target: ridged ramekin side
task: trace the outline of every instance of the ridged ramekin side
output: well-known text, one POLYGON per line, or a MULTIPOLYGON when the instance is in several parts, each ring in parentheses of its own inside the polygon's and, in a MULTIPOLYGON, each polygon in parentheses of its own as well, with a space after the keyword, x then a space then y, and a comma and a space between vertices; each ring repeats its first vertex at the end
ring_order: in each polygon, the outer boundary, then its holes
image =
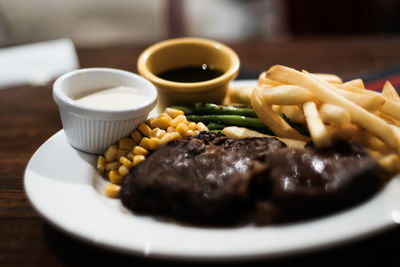
POLYGON ((128 135, 136 128, 138 124, 146 119, 145 116, 124 120, 99 120, 85 117, 65 110, 60 108, 60 112, 63 125, 69 143, 76 148, 83 151, 95 154, 102 154, 108 146, 116 142, 121 138, 128 135))

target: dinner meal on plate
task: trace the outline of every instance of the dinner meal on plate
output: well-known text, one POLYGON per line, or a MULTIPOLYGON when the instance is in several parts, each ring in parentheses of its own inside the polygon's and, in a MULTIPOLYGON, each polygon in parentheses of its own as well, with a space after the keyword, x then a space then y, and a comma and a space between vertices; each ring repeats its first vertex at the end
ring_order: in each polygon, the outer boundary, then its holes
POLYGON ((233 87, 228 89, 224 103, 201 102, 169 106, 162 113, 143 122, 130 134, 107 148, 97 161, 97 170, 111 182, 105 188, 105 196, 120 199, 124 206, 137 214, 146 214, 199 225, 234 225, 251 222, 260 225, 294 222, 319 217, 357 205, 370 198, 383 187, 388 180, 400 171, 400 98, 393 86, 388 81, 380 94, 368 90, 361 79, 346 81, 334 74, 316 74, 276 65, 260 74, 257 86, 233 87))

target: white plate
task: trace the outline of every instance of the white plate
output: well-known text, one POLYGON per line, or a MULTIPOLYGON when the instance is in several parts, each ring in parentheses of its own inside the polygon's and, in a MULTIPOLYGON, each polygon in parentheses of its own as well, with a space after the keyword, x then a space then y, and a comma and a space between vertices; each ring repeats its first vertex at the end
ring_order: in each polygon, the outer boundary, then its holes
MULTIPOLYGON (((119 200, 111 199, 104 196, 104 188, 107 183, 95 170, 96 157, 76 150, 67 143, 63 130, 61 130, 44 143, 31 158, 25 173, 25 189, 30 200, 39 213, 56 226, 68 233, 93 244, 132 254, 163 258, 209 260, 229 260, 251 258, 264 258, 296 253, 334 245, 385 229, 400 222, 400 176, 390 182, 386 187, 370 200, 355 207, 320 219, 287 225, 258 227, 250 224, 245 226, 226 228, 212 228, 191 226, 162 221, 149 216, 134 215, 123 207, 119 200)), ((254 84, 254 80, 249 82, 235 82, 235 85, 254 84)))

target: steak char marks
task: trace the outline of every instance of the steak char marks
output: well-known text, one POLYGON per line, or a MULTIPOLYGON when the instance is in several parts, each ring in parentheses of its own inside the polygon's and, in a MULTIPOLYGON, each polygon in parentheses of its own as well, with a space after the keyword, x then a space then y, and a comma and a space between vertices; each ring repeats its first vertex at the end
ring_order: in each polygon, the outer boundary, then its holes
POLYGON ((276 138, 254 138, 234 139, 223 137, 213 133, 203 132, 198 136, 170 142, 156 150, 143 162, 132 170, 122 184, 121 199, 124 205, 135 212, 168 216, 192 223, 212 225, 230 225, 241 222, 255 214, 254 220, 260 224, 265 224, 289 221, 315 216, 353 204, 362 200, 373 194, 379 188, 378 167, 375 161, 371 158, 357 145, 343 144, 333 151, 320 150, 310 147, 304 150, 289 149, 276 138))

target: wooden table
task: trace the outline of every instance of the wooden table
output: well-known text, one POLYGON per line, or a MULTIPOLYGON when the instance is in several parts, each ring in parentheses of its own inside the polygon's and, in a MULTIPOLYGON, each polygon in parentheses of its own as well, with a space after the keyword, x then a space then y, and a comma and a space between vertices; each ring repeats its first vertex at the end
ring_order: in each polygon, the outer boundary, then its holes
MULTIPOLYGON (((48 224, 35 212, 28 200, 23 187, 23 178, 24 170, 31 156, 45 140, 62 128, 57 107, 52 98, 52 84, 40 87, 24 86, 0 90, 0 266, 108 266, 116 264, 124 266, 147 263, 166 264, 161 261, 151 261, 147 259, 123 255, 94 247, 69 236, 48 224)), ((340 74, 344 79, 359 76, 367 72, 382 69, 400 64, 400 37, 377 37, 335 38, 329 37, 276 42, 251 41, 231 45, 239 54, 242 64, 241 78, 256 78, 259 73, 272 65, 277 63, 304 69, 314 72, 330 72, 340 74)), ((328 248, 318 252, 259 262, 252 262, 273 265, 305 264, 309 265, 342 264, 347 261, 362 265, 378 265, 383 266, 398 258, 398 243, 400 239, 400 227, 333 248, 328 248)), ((107 48, 83 48, 78 50, 81 67, 112 67, 136 72, 136 61, 139 54, 146 46, 124 46, 107 48)), ((172 265, 176 263, 166 262, 172 265)))

